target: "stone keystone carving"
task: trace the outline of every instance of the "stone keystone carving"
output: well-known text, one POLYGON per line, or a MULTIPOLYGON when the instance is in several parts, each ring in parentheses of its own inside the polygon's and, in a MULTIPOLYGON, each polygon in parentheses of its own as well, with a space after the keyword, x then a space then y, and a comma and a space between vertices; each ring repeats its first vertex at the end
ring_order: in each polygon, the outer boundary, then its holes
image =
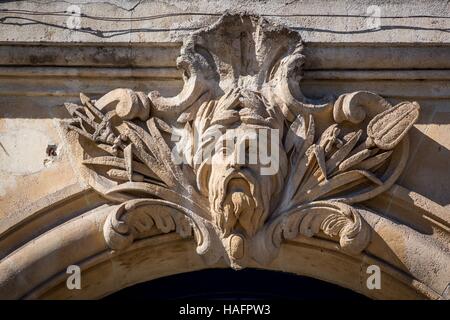
POLYGON ((83 174, 89 184, 113 203, 111 212, 104 226, 104 238, 112 250, 122 250, 137 240, 157 234, 175 231, 184 236, 194 234, 198 252, 211 264, 222 258, 233 268, 243 268, 252 260, 264 265, 275 258, 283 240, 303 235, 308 237, 317 236, 338 241, 342 250, 357 255, 369 245, 371 230, 354 205, 376 196, 391 187, 404 169, 408 155, 408 131, 418 118, 420 106, 415 102, 402 102, 394 107, 375 93, 362 91, 316 100, 305 97, 299 87, 304 59, 302 41, 298 33, 253 16, 225 15, 211 27, 195 32, 185 40, 176 64, 183 71, 184 87, 176 97, 161 97, 158 92, 143 93, 125 89, 116 89, 95 101, 81 94, 82 105, 65 104, 73 119, 66 125, 77 133, 84 151, 83 174))

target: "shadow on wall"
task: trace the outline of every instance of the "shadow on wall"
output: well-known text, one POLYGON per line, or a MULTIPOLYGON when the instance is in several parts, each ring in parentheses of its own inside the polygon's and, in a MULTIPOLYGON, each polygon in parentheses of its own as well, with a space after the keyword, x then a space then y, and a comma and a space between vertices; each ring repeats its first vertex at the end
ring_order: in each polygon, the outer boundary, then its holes
POLYGON ((450 205, 450 185, 448 182, 450 178, 450 151, 446 146, 439 143, 435 138, 443 139, 442 135, 445 135, 450 122, 450 113, 446 112, 444 116, 435 116, 429 121, 420 120, 419 124, 430 124, 431 126, 426 128, 426 135, 416 128, 412 128, 410 135, 411 139, 410 154, 407 164, 397 183, 404 187, 413 186, 412 190, 428 198, 442 206, 446 206, 450 205))
POLYGON ((345 288, 315 279, 282 272, 252 269, 247 269, 236 271, 229 269, 209 269, 198 271, 173 275, 134 285, 107 296, 104 300, 159 299, 163 300, 184 299, 231 300, 249 300, 272 299, 295 300, 320 300, 329 299, 362 301, 370 299, 364 296, 345 288))
MULTIPOLYGON (((69 17, 72 15, 64 11, 56 12, 40 12, 28 10, 15 10, 2 9, 1 12, 11 15, 0 18, 0 24, 17 26, 40 25, 66 30, 74 30, 66 26, 64 21, 60 24, 47 22, 43 20, 34 19, 34 17, 44 17, 53 16, 69 17)), ((94 29, 89 27, 76 29, 77 32, 94 35, 100 38, 111 38, 127 34, 158 32, 181 31, 194 31, 199 29, 204 26, 198 27, 157 28, 131 28, 107 30, 94 29)), ((337 30, 316 28, 296 27, 292 27, 292 29, 300 31, 339 34, 362 34, 388 30, 406 30, 437 31, 450 33, 450 28, 434 28, 413 26, 397 25, 383 25, 376 29, 372 28, 351 31, 345 30, 337 30)), ((99 21, 124 22, 138 22, 154 20, 170 17, 183 16, 212 16, 219 17, 223 14, 190 12, 168 14, 129 18, 99 17, 84 14, 80 14, 80 18, 89 19, 99 21)), ((367 16, 361 15, 261 15, 264 17, 306 17, 310 16, 319 17, 324 17, 367 18, 367 16)), ((407 17, 381 17, 382 19, 405 18, 424 18, 449 19, 450 17, 442 16, 411 16, 407 17)))

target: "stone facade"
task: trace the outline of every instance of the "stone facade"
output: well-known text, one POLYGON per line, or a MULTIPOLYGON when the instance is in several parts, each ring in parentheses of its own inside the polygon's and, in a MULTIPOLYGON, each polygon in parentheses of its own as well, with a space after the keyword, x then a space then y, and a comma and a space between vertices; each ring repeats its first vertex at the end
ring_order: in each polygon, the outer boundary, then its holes
POLYGON ((292 272, 332 282, 376 299, 448 299, 450 276, 449 146, 450 54, 447 20, 441 15, 450 8, 441 2, 396 4, 385 1, 332 3, 324 13, 319 5, 300 2, 226 2, 213 8, 205 2, 115 2, 94 4, 55 2, 53 12, 41 10, 37 3, 12 2, 2 5, 0 113, 0 298, 98 298, 133 284, 176 273, 207 268, 259 268, 292 272), (71 291, 67 286, 67 267, 74 265, 81 267, 83 289, 71 291), (366 280, 371 266, 381 269, 381 289, 368 288, 366 280), (149 14, 158 6, 159 15, 149 14))

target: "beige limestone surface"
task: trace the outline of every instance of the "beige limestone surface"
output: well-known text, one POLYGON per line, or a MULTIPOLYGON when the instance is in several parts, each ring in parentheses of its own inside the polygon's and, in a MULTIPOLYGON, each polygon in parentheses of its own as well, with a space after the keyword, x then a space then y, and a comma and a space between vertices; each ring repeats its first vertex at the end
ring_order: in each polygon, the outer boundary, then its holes
MULTIPOLYGON (((449 299, 450 267, 450 87, 449 3, 438 1, 318 1, 54 1, 12 1, 0 5, 0 297, 8 299, 29 298, 99 298, 133 284, 172 274, 214 267, 253 267, 297 273, 328 281, 377 299, 449 299), (77 133, 66 129, 70 116, 63 103, 81 104, 79 94, 83 92, 93 100, 132 101, 121 105, 126 109, 140 108, 147 98, 151 106, 150 115, 134 121, 148 120, 155 114, 171 124, 178 118, 180 109, 190 105, 189 99, 198 101, 207 87, 216 106, 230 104, 233 98, 220 100, 223 94, 203 69, 187 69, 201 80, 192 88, 188 77, 182 78, 186 67, 176 68, 176 61, 190 34, 217 21, 226 10, 232 13, 263 15, 268 21, 292 28, 304 41, 302 72, 282 73, 260 86, 251 80, 240 82, 240 87, 258 92, 274 104, 287 106, 282 113, 289 124, 293 123, 292 115, 302 115, 306 104, 326 105, 351 118, 346 106, 373 104, 352 98, 353 93, 369 91, 378 104, 389 102, 393 107, 404 101, 412 102, 404 111, 374 119, 373 136, 382 139, 383 126, 398 123, 397 138, 385 142, 386 151, 395 150, 399 156, 392 161, 402 167, 399 177, 386 190, 363 201, 322 209, 326 212, 344 213, 347 229, 332 233, 321 223, 316 233, 293 227, 294 233, 285 232, 275 255, 265 247, 258 259, 241 260, 249 252, 246 244, 268 224, 274 205, 267 206, 258 223, 237 222, 231 219, 221 223, 223 208, 216 210, 209 194, 199 196, 194 204, 204 209, 197 221, 207 227, 190 230, 184 219, 174 218, 174 228, 153 224, 148 228, 136 228, 133 216, 172 212, 160 207, 154 210, 139 209, 129 215, 134 239, 121 241, 122 232, 113 218, 124 203, 142 197, 142 189, 136 188, 132 200, 108 196, 109 184, 98 186, 95 181, 106 172, 81 164, 97 143, 81 144, 77 133), (81 265, 84 289, 68 291, 66 267, 72 264, 81 265), (366 285, 368 266, 374 264, 381 267, 382 290, 369 290, 366 285), (381 29, 368 29, 367 11, 370 4, 381 7, 381 29), (73 16, 64 11, 73 3, 81 8, 81 29, 69 29, 73 16), (354 242, 356 252, 344 251, 346 235, 352 226, 361 231, 354 242), (200 237, 210 236, 210 259, 198 251, 200 237), (414 100, 421 107, 416 120, 402 123, 402 115, 415 111, 414 100), (108 92, 117 88, 130 88, 116 100, 108 92), (133 94, 154 92, 173 100, 150 95, 143 100, 133 94), (394 140, 397 144, 391 148, 386 143, 394 140), (287 78, 289 90, 281 86, 287 78), (409 152, 405 148, 405 139, 409 139, 409 152), (405 154, 404 165, 399 159, 405 154)), ((329 109, 316 116, 317 128, 313 144, 319 146, 313 158, 317 180, 331 178, 321 164, 329 160, 329 155, 321 153, 319 139, 327 127, 337 120, 329 109)), ((220 49, 233 47, 233 36, 213 33, 201 44, 216 55, 216 62, 225 62, 227 57, 216 54, 215 40, 220 49)), ((275 45, 256 38, 251 27, 234 22, 233 28, 249 36, 268 53, 275 45)), ((219 69, 219 87, 227 90, 233 87, 226 69, 219 69)), ((230 203, 251 203, 245 192, 230 192, 230 203)), ((125 182, 136 183, 139 178, 130 166, 123 166, 125 182)), ((297 58, 294 45, 282 55, 287 65, 297 58)), ((254 95, 244 93, 235 95, 256 105, 254 95)), ((252 78, 254 70, 242 68, 241 77, 252 78)), ((193 166, 196 175, 210 179, 214 177, 193 166)), ((188 174, 187 185, 196 188, 198 181, 188 174)), ((287 33, 285 42, 296 44, 296 35, 287 33)), ((368 121, 350 128, 367 131, 368 121)), ((195 59, 197 51, 184 52, 185 59, 195 59)), ((241 212, 258 212, 250 204, 241 212)), ((224 169, 215 168, 215 176, 220 177, 224 169)), ((190 210, 194 205, 177 200, 190 210)), ((378 171, 374 172, 376 179, 384 175, 378 171)), ((373 120, 378 112, 367 116, 373 120)))

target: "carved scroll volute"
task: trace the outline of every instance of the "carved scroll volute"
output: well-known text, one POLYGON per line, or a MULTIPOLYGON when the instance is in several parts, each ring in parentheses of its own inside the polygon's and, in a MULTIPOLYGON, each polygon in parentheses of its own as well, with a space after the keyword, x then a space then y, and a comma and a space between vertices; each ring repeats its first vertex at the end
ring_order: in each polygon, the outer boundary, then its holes
POLYGON ((184 86, 181 92, 176 96, 168 98, 162 97, 158 91, 152 91, 148 95, 152 103, 156 115, 164 117, 174 116, 178 116, 184 111, 190 108, 198 108, 201 103, 208 100, 211 96, 214 86, 214 70, 207 58, 197 51, 192 37, 185 41, 180 55, 177 59, 177 66, 183 73, 184 86))
POLYGON ((383 112, 392 107, 385 99, 378 95, 367 91, 359 91, 339 96, 334 104, 333 111, 333 115, 335 123, 341 123, 344 121, 348 121, 355 124, 360 123, 367 118, 371 119, 377 114, 383 112))
MULTIPOLYGON (((133 90, 120 88, 111 91, 95 102, 95 107, 100 110, 105 110, 109 107, 114 108, 116 113, 121 119, 130 120, 137 118, 143 121, 147 120, 150 116, 151 103, 144 92, 134 92, 133 90)), ((87 103, 89 99, 85 96, 81 95, 81 99, 83 103, 87 103)))
POLYGON ((302 69, 305 58, 301 53, 303 49, 303 45, 299 42, 292 53, 285 56, 278 64, 274 66, 274 75, 272 81, 273 91, 276 97, 277 102, 280 104, 284 115, 288 120, 292 121, 295 119, 294 115, 327 111, 332 107, 332 97, 326 97, 316 100, 305 97, 300 88, 299 82, 300 83, 302 76, 302 69))
POLYGON ((239 16, 226 14, 210 27, 195 32, 186 39, 181 50, 181 54, 177 60, 177 67, 183 71, 184 87, 177 96, 169 98, 162 97, 158 91, 150 92, 149 97, 153 104, 157 115, 162 116, 166 114, 177 115, 190 108, 194 109, 207 99, 220 96, 236 87, 243 87, 253 90, 260 90, 270 82, 270 86, 275 94, 285 116, 292 120, 294 115, 303 112, 317 112, 322 109, 331 107, 332 97, 327 97, 317 100, 306 98, 299 87, 304 59, 302 54, 303 44, 300 35, 296 32, 268 22, 260 17, 252 16, 239 16), (226 47, 222 44, 231 44, 226 47))

